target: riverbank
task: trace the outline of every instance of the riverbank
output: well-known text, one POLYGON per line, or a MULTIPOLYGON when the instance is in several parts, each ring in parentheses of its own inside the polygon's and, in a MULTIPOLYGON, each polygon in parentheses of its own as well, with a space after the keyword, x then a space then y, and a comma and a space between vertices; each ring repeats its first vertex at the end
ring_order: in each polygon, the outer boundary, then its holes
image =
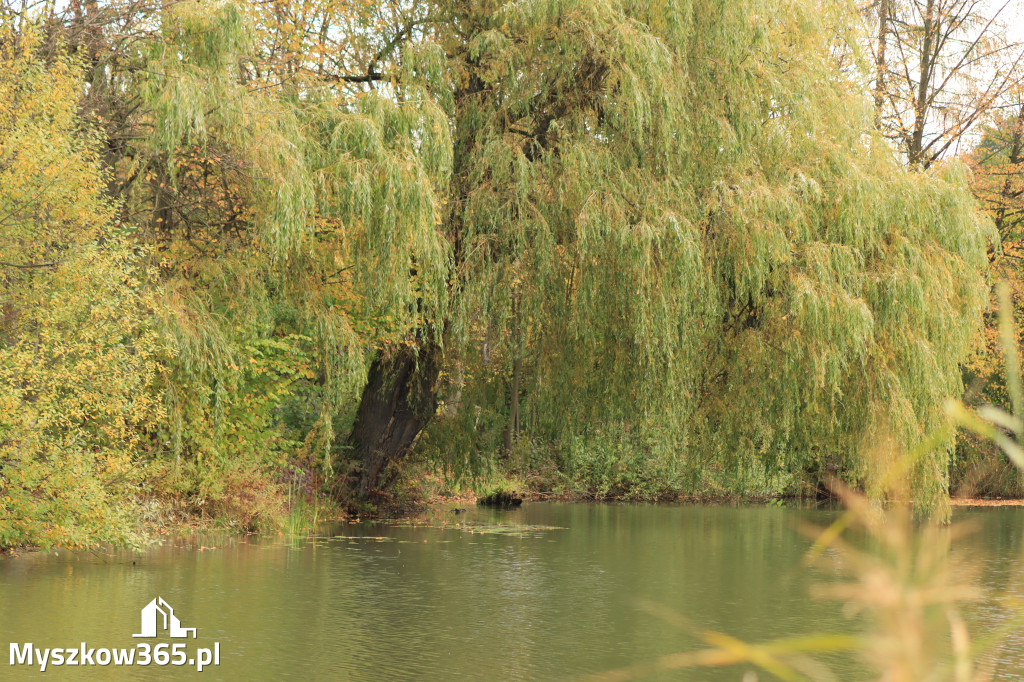
MULTIPOLYGON (((469 480, 452 479, 413 465, 398 479, 398 483, 373 506, 354 507, 340 503, 325 489, 317 489, 301 495, 282 485, 263 485, 258 492, 204 499, 197 495, 174 494, 171 486, 159 487, 132 503, 134 524, 128 540, 119 546, 142 549, 169 537, 212 532, 227 532, 239 535, 303 535, 324 522, 379 518, 411 517, 430 507, 467 509, 475 507, 479 499, 497 494, 505 494, 532 502, 585 503, 626 502, 660 503, 669 505, 810 507, 820 500, 821 488, 809 485, 795 486, 805 494, 768 495, 761 493, 738 494, 733 492, 665 493, 650 497, 638 496, 634 490, 621 495, 612 489, 601 494, 585 487, 553 489, 549 482, 530 475, 509 475, 497 473, 481 479, 469 480)), ((951 498, 952 507, 1022 507, 1024 502, 1021 498, 964 496, 951 498)), ((39 546, 19 545, 0 549, 0 555, 16 555, 37 550, 39 546)))
POLYGON ((952 506, 957 507, 1024 507, 1024 499, 993 499, 971 498, 951 498, 950 502, 952 506))

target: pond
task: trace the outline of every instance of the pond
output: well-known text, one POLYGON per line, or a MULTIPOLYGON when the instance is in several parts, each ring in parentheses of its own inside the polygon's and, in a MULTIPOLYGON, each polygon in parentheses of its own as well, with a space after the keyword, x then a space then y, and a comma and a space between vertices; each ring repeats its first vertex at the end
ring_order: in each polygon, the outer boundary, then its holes
MULTIPOLYGON (((341 523, 308 538, 215 536, 169 542, 143 553, 36 554, 0 562, 0 633, 5 642, 47 648, 131 648, 143 643, 185 643, 183 665, 49 667, 46 674, 104 679, 184 677, 195 673, 188 661, 203 657, 200 648, 216 649, 220 665, 208 665, 202 675, 211 679, 349 679, 353 680, 564 679, 632 664, 701 646, 692 628, 717 630, 751 642, 817 632, 849 632, 857 627, 837 603, 809 598, 809 585, 829 579, 831 568, 807 568, 802 560, 811 543, 797 528, 802 523, 825 525, 836 517, 835 511, 804 509, 533 503, 513 511, 432 509, 415 519, 393 524, 341 523), (197 628, 197 638, 168 639, 160 614, 172 611, 183 628, 197 628), (156 639, 132 638, 146 632, 140 611, 159 596, 156 639)), ((1017 570, 1024 534, 1024 508, 961 509, 955 517, 975 521, 978 530, 953 549, 982 562, 981 581, 1002 592, 1024 594, 1017 570)), ((1024 673, 1024 637, 1016 632, 1002 652, 996 679, 1019 679, 1024 673)), ((746 667, 681 671, 655 679, 742 680, 746 667)), ((971 606, 969 621, 984 632, 1007 617, 994 603, 971 606)), ((855 660, 838 657, 828 661, 843 679, 864 679, 865 671, 855 660)), ((34 677, 27 665, 10 666, 3 662, 0 676, 34 677)))

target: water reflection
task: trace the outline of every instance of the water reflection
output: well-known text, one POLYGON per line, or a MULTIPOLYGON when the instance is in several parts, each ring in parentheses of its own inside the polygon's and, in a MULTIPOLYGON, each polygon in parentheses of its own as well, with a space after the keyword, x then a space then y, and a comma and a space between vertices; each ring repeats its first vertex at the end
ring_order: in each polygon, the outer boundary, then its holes
MULTIPOLYGON (((446 509, 430 512, 419 525, 339 524, 310 539, 208 537, 166 545, 143 554, 40 555, 0 562, 0 632, 5 640, 47 646, 133 647, 140 609, 158 594, 171 603, 184 625, 200 629, 194 647, 221 642, 222 665, 202 673, 212 679, 558 679, 613 668, 700 646, 688 632, 667 624, 638 606, 645 602, 663 605, 698 625, 754 641, 818 631, 844 631, 851 627, 836 604, 808 599, 808 584, 828 577, 801 564, 809 542, 795 530, 798 520, 826 525, 835 515, 829 511, 757 508, 534 504, 507 513, 477 508, 456 516, 446 509), (514 532, 488 532, 492 524, 519 524, 514 532)), ((1016 592, 1020 584, 1013 561, 1020 556, 1024 513, 1017 509, 987 509, 959 514, 977 520, 980 531, 956 550, 986 557, 984 580, 998 589, 1016 592)), ((108 679, 153 678, 194 674, 189 670, 150 666, 146 668, 49 669, 48 674, 108 679)), ((1002 652, 1010 661, 999 670, 1001 679, 1018 679, 1024 672, 1024 637, 1002 652)), ((670 679, 738 680, 742 668, 683 672, 670 679)), ((975 624, 993 624, 1005 616, 996 606, 982 606, 970 614, 975 624)), ((852 662, 834 659, 851 674, 864 672, 852 662)))

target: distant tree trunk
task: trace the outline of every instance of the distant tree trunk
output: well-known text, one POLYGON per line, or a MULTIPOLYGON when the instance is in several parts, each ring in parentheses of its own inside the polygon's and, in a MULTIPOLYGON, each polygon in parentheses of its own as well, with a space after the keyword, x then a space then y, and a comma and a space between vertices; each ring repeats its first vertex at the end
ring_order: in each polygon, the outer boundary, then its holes
POLYGON ((387 465, 404 455, 433 416, 437 406, 436 386, 440 367, 440 350, 436 344, 426 343, 418 351, 407 346, 389 355, 381 355, 372 363, 349 442, 362 466, 358 492, 360 499, 372 500, 379 491, 381 475, 387 465))
MULTIPOLYGON (((1011 143, 1007 161, 1013 169, 1024 161, 1024 104, 1021 104, 1011 135, 1011 143)), ((1004 228, 1007 207, 1013 198, 1012 177, 1008 174, 1002 188, 1000 205, 995 217, 995 226, 1001 237, 1005 239, 1004 228)))
POLYGON ((465 375, 464 366, 461 361, 455 361, 454 375, 449 386, 445 400, 444 416, 448 418, 453 418, 457 416, 460 409, 463 390, 465 383, 465 375))
POLYGON ((882 129, 882 117, 885 94, 885 77, 888 66, 886 59, 886 50, 888 38, 888 32, 890 17, 889 0, 879 0, 876 63, 876 78, 874 98, 875 112, 875 124, 877 128, 882 129))
POLYGON ((939 34, 934 0, 928 0, 925 9, 923 29, 923 37, 920 55, 919 69, 920 73, 914 105, 914 121, 912 134, 907 146, 908 150, 908 159, 911 166, 927 168, 928 163, 924 156, 924 134, 929 106, 929 95, 936 57, 933 53, 934 44, 939 34))
POLYGON ((520 307, 520 295, 517 290, 512 296, 512 318, 513 356, 512 373, 510 385, 510 398, 509 421, 504 433, 504 443, 506 452, 511 452, 518 438, 520 430, 520 398, 522 363, 520 307))
POLYGON ((520 430, 520 392, 522 360, 520 357, 516 357, 513 362, 513 368, 509 427, 512 445, 517 440, 520 430))

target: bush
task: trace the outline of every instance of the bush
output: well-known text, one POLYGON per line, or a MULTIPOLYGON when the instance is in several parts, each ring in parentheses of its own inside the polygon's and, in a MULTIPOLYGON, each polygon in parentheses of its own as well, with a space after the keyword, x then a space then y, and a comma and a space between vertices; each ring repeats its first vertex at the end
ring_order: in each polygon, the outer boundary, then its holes
POLYGON ((141 478, 139 460, 149 446, 147 432, 163 415, 163 405, 153 386, 162 368, 158 338, 145 321, 147 298, 140 286, 135 256, 115 240, 102 247, 89 247, 56 269, 39 290, 37 305, 19 309, 19 335, 0 349, 0 538, 0 547, 23 545, 86 547, 101 543, 134 544, 138 541, 130 522, 131 504, 141 478))

